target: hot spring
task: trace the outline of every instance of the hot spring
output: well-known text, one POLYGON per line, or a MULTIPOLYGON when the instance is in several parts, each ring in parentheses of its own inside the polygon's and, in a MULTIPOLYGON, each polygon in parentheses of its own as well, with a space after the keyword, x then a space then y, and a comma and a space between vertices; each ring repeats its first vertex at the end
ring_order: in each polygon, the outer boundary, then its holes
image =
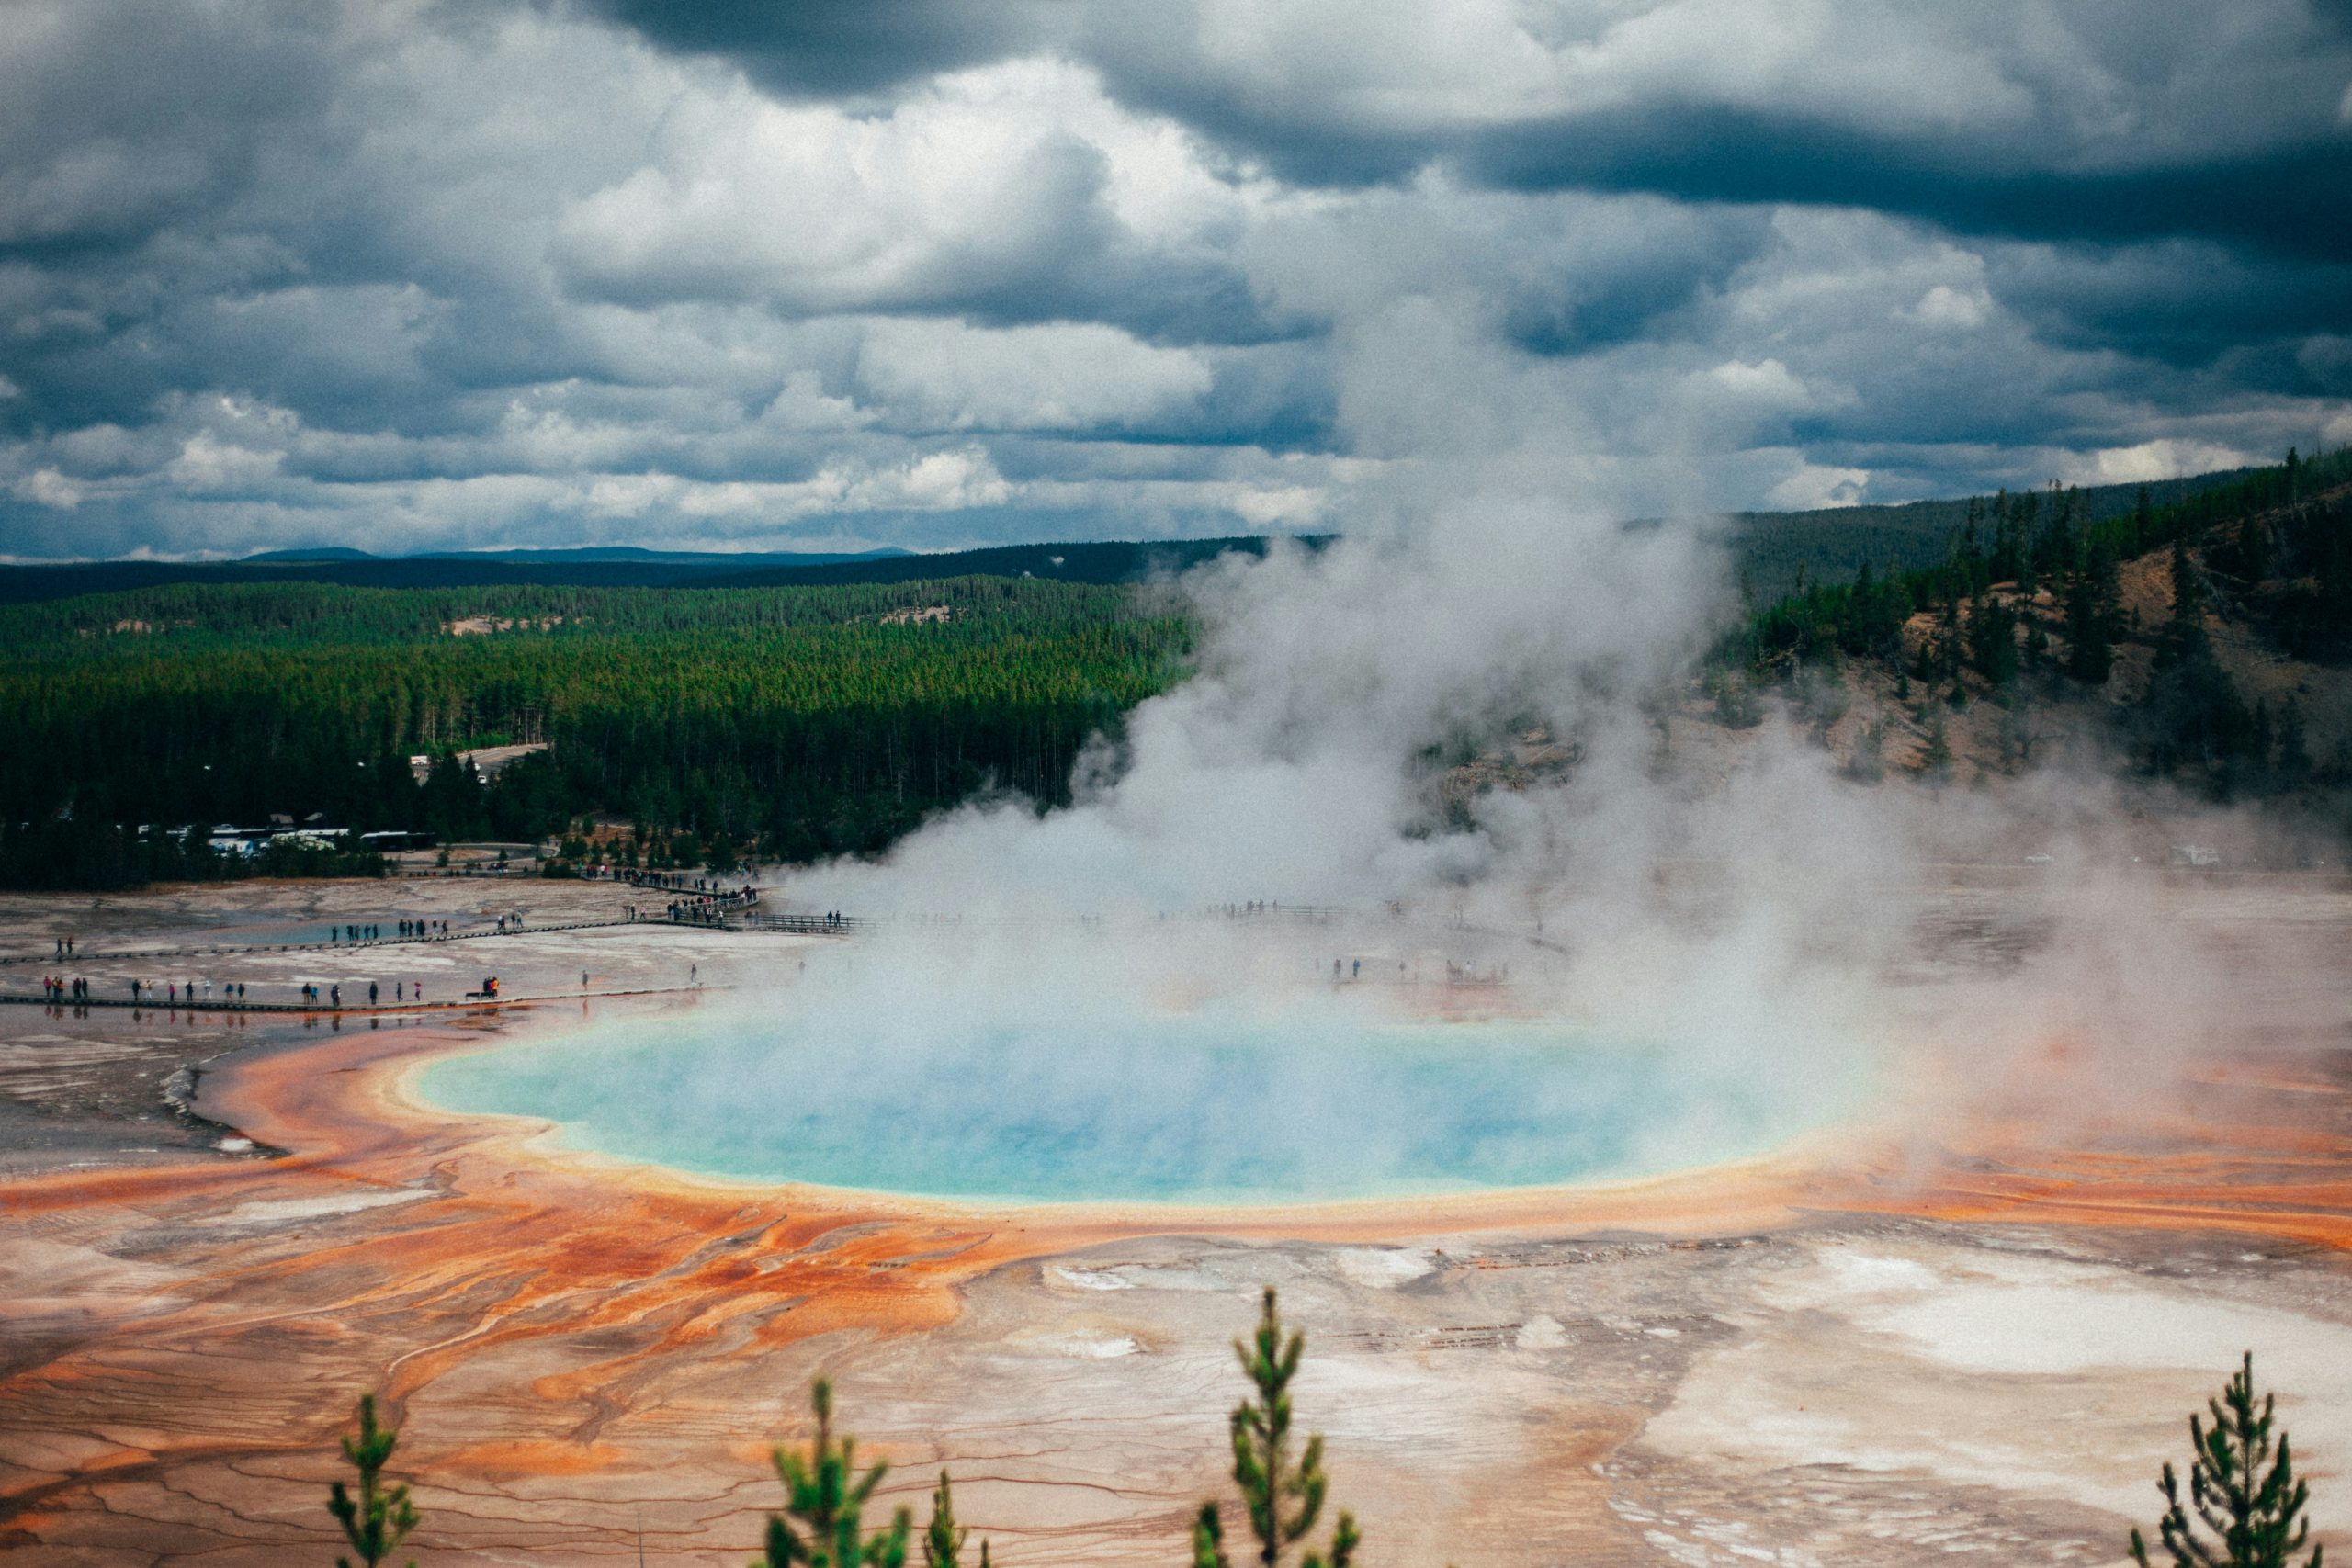
POLYGON ((1373 1016, 1342 1006, 1138 1012, 912 1021, 721 1010, 606 1026, 441 1061, 425 1070, 422 1091, 448 1109, 546 1119, 565 1146, 714 1177, 982 1201, 1261 1205, 1446 1194, 1637 1177, 1757 1155, 1837 1113, 1852 1097, 1852 1061, 1829 1070, 1818 1053, 1774 1051, 1751 1041, 1634 1039, 1548 1021, 1435 1021, 1373 1016))

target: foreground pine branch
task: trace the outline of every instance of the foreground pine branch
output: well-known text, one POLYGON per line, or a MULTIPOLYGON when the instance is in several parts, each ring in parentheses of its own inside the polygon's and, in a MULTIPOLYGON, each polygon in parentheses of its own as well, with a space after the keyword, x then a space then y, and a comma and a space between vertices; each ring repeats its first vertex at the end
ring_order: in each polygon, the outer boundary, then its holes
POLYGON ((834 1438, 831 1430, 831 1385, 820 1378, 812 1386, 812 1404, 819 1424, 807 1456, 779 1445, 774 1451, 774 1462, 786 1493, 785 1508, 768 1519, 764 1554, 752 1568, 790 1568, 798 1563, 813 1568, 904 1568, 912 1526, 909 1509, 898 1509, 889 1526, 867 1536, 863 1524, 863 1509, 888 1469, 886 1463, 876 1462, 860 1477, 855 1470, 854 1438, 834 1438))
MULTIPOLYGON (((356 1437, 345 1436, 341 1441, 343 1455, 359 1472, 359 1488, 356 1498, 340 1480, 333 1483, 328 1506, 366 1568, 377 1568, 420 1521, 405 1483, 384 1487, 379 1477, 398 1441, 398 1431, 378 1426, 373 1394, 364 1394, 358 1401, 359 1431, 356 1437)), ((338 1556, 337 1568, 352 1568, 351 1559, 338 1556)))
MULTIPOLYGON (((933 1515, 922 1542, 926 1568, 959 1568, 959 1555, 970 1529, 958 1525, 955 1517, 951 1477, 943 1470, 933 1500, 933 1515)), ((989 1542, 983 1540, 980 1549, 979 1568, 991 1568, 989 1542)))
MULTIPOLYGON (((2262 1394, 2257 1411, 2249 1352, 2220 1399, 2209 1400, 2210 1429, 2193 1414, 2189 1422, 2194 1452, 2186 1503, 2173 1465, 2165 1462, 2159 1484, 2169 1506, 2160 1522, 2160 1543, 2176 1568, 2290 1568, 2290 1558, 2308 1540, 2309 1522, 2299 1517, 2310 1495, 2308 1484, 2294 1478, 2288 1434, 2279 1430, 2272 1460, 2273 1395, 2262 1394)), ((2140 1530, 2132 1530, 2129 1550, 2140 1568, 2147 1568, 2151 1558, 2140 1530)), ((2305 1568, 2322 1568, 2324 1548, 2312 1548, 2305 1568)))
MULTIPOLYGON (((1303 1355, 1304 1335, 1293 1331, 1285 1341, 1273 1287, 1264 1290, 1262 1315, 1251 1342, 1236 1342, 1237 1354, 1259 1394, 1256 1404, 1246 1400, 1232 1413, 1233 1475, 1259 1544, 1256 1556, 1262 1568, 1277 1568, 1283 1553, 1313 1530, 1326 1501, 1329 1482, 1321 1467, 1322 1435, 1313 1434, 1294 1463, 1290 1449, 1293 1415, 1289 1389, 1303 1355)), ((1193 1531, 1194 1568, 1231 1568, 1223 1545, 1223 1526, 1217 1504, 1203 1504, 1193 1531)), ((1329 1557, 1309 1549, 1301 1568, 1347 1568, 1361 1539, 1351 1514, 1342 1510, 1335 1522, 1329 1557)))
MULTIPOLYGON (((2168 1506, 2159 1526, 2159 1545, 2169 1568, 2324 1568, 2322 1547, 2298 1563, 2291 1559, 2309 1543, 2308 1483, 2295 1477, 2288 1434, 2275 1427, 2275 1399, 2255 1390, 2250 1352, 2222 1394, 2189 1422, 2194 1454, 2185 1495, 2173 1465, 2164 1465, 2160 1485, 2168 1506)), ((1230 1414, 1232 1474, 1256 1545, 1242 1562, 1275 1568, 1317 1529, 1329 1495, 1319 1433, 1296 1446, 1291 1388, 1303 1359, 1304 1336, 1285 1329, 1271 1286, 1255 1333, 1234 1347, 1255 1393, 1230 1414)), ((897 1508, 888 1525, 868 1533, 862 1517, 888 1468, 880 1461, 859 1472, 854 1438, 833 1435, 831 1385, 820 1378, 811 1389, 817 1430, 805 1453, 779 1445, 773 1459, 786 1493, 784 1508, 767 1519, 764 1552, 751 1568, 906 1568, 914 1536, 910 1509, 897 1508)), ((400 1433, 379 1426, 372 1395, 358 1401, 359 1432, 342 1439, 343 1454, 358 1472, 357 1491, 334 1482, 329 1506, 364 1568, 379 1568, 420 1521, 404 1484, 385 1485, 382 1475, 400 1433)), ((923 1568, 959 1568, 970 1530, 956 1521, 950 1475, 942 1471, 922 1542, 923 1568)), ((1218 1504, 1202 1504, 1192 1531, 1193 1568, 1232 1568, 1218 1504)), ((1306 1548, 1295 1568, 1351 1568, 1362 1538, 1351 1513, 1340 1510, 1325 1549, 1306 1548)), ((2150 1547, 2135 1529, 2129 1551, 2140 1568, 2151 1568, 2150 1547)), ((989 1543, 982 1541, 978 1568, 992 1568, 989 1543)))

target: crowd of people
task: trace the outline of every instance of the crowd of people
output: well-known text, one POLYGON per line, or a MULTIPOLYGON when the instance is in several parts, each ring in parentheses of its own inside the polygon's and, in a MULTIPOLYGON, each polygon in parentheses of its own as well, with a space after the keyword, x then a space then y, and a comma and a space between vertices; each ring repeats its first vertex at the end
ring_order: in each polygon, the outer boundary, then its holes
MULTIPOLYGON (((665 906, 666 918, 672 922, 703 926, 718 926, 729 911, 750 908, 758 902, 758 889, 748 884, 736 887, 719 887, 716 883, 695 878, 695 897, 673 900, 665 906)), ((626 906, 630 919, 641 919, 638 906, 626 906)))
MULTIPOLYGON (((232 1009, 246 1006, 250 995, 245 981, 217 982, 210 978, 157 981, 133 976, 126 982, 131 1006, 201 1009, 232 1009)), ((87 977, 50 975, 41 978, 43 999, 53 1006, 87 1006, 96 998, 87 977)), ((297 987, 297 995, 301 1003, 340 1010, 345 1007, 344 987, 338 982, 322 986, 305 981, 297 987)), ((426 1001, 423 982, 395 981, 392 1000, 395 1005, 418 1005, 426 1001)), ((382 1006, 380 982, 371 981, 367 985, 366 1006, 382 1006)), ((496 996, 495 981, 489 981, 488 995, 496 996)))
MULTIPOLYGON (((402 919, 396 923, 397 940, 442 940, 452 935, 447 919, 402 919)), ((337 943, 382 941, 380 924, 339 924, 331 928, 331 942, 337 943)), ((514 915, 498 917, 498 930, 520 929, 522 915, 518 912, 514 915)))
MULTIPOLYGON (((709 927, 720 926, 729 912, 756 905, 760 891, 753 885, 724 886, 716 877, 633 871, 626 878, 637 885, 673 889, 686 896, 669 900, 661 912, 671 922, 709 927)), ((247 1005, 248 985, 204 977, 156 980, 135 976, 126 981, 130 1006, 215 1010, 247 1005)), ((356 993, 346 1005, 344 984, 301 982, 293 987, 296 1005, 335 1010, 387 1005, 380 982, 369 980, 362 1004, 356 993)), ((42 998, 54 1007, 86 1007, 98 1001, 90 978, 61 972, 42 976, 42 998)), ((441 941, 453 935, 447 919, 402 917, 393 924, 398 941, 441 941)), ((329 928, 332 946, 384 941, 380 923, 338 922, 329 928)), ((405 1008, 427 1003, 422 981, 394 980, 389 1004, 405 1008)), ((526 931, 526 912, 519 909, 495 918, 495 931, 504 935, 526 931)), ((53 958, 62 964, 77 957, 74 938, 60 935, 53 942, 53 958)), ((499 980, 486 976, 478 988, 465 993, 467 999, 497 999, 499 980)), ((624 905, 626 917, 633 921, 656 918, 647 907, 624 905)), ((844 928, 848 922, 839 912, 829 912, 820 918, 828 929, 844 928)), ((265 995, 257 1006, 282 1009, 289 1004, 265 995)), ((591 976, 582 970, 582 989, 590 987, 591 976)), ((698 967, 689 983, 699 985, 698 967)))
MULTIPOLYGON (((680 891, 710 891, 719 888, 721 879, 708 874, 697 875, 684 872, 650 871, 597 863, 582 866, 579 874, 583 879, 613 881, 629 886, 680 891)), ((746 863, 729 869, 749 872, 752 868, 746 863)))

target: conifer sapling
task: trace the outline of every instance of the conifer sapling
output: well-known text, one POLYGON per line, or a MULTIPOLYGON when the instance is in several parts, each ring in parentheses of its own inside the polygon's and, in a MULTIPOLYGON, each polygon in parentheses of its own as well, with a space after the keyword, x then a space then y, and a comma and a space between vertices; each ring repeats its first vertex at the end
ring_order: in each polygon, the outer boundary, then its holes
MULTIPOLYGON (((933 1500, 933 1514, 922 1542, 925 1568, 959 1568, 959 1553, 970 1531, 957 1524, 955 1516, 950 1475, 943 1470, 933 1500)), ((980 1550, 979 1568, 990 1568, 989 1545, 984 1539, 980 1550)))
MULTIPOLYGON (((1303 1354, 1304 1335, 1293 1332, 1285 1341, 1273 1287, 1265 1288, 1261 1318, 1251 1342, 1237 1342, 1236 1350, 1259 1395, 1256 1404, 1246 1400, 1232 1413, 1233 1475, 1259 1543, 1256 1556, 1262 1568, 1278 1568, 1283 1553, 1313 1529, 1326 1499, 1329 1483, 1321 1468, 1322 1437, 1314 1433, 1295 1463, 1290 1451, 1292 1407, 1288 1390, 1303 1354)), ((1203 1504, 1193 1531, 1193 1568, 1232 1568, 1223 1548, 1221 1517, 1216 1503, 1203 1504)), ((1351 1514, 1342 1509, 1334 1526, 1329 1558, 1310 1549, 1304 1557, 1301 1568, 1347 1568, 1361 1539, 1351 1514)))
POLYGON ((819 1426, 807 1456, 780 1445, 774 1451, 774 1462, 787 1495, 783 1511, 769 1517, 763 1557, 752 1568, 790 1568, 798 1563, 813 1568, 904 1568, 911 1532, 910 1511, 899 1508, 889 1527, 867 1536, 862 1522, 863 1508, 887 1472, 888 1464, 877 1462, 861 1476, 855 1472, 854 1438, 833 1439, 831 1427, 831 1389, 829 1381, 819 1378, 812 1387, 812 1404, 819 1426))
MULTIPOLYGON (((373 1394, 363 1394, 358 1401, 359 1433, 341 1438, 342 1454, 358 1471, 359 1483, 356 1497, 340 1480, 333 1483, 328 1506, 365 1568, 377 1568, 420 1521, 404 1483, 385 1487, 379 1477, 398 1441, 398 1430, 378 1426, 373 1394)), ((351 1559, 338 1556, 338 1568, 352 1568, 351 1559)))
MULTIPOLYGON (((2165 1463, 2159 1484, 2169 1506, 2160 1522, 2160 1543, 2176 1568, 2290 1568, 2290 1556, 2306 1544, 2309 1522, 2299 1517, 2310 1495, 2308 1484, 2294 1478, 2288 1433, 2278 1431, 2273 1461, 2274 1397, 2263 1394, 2257 1410, 2249 1351, 2220 1399, 2209 1400, 2210 1429, 2193 1414, 2189 1424, 2195 1453, 2185 1502, 2172 1464, 2165 1463)), ((2141 1531, 2133 1529, 2129 1548, 2135 1562, 2146 1568, 2151 1559, 2141 1531)), ((2324 1549, 2314 1547, 2304 1568, 2322 1568, 2324 1549)))

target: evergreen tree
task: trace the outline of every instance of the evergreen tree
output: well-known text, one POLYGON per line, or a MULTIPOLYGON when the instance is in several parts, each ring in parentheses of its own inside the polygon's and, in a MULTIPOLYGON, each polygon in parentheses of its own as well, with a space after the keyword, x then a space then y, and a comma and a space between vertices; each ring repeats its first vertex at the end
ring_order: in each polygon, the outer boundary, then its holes
POLYGON ((2257 587, 2276 572, 2278 553, 2270 525, 2261 517, 2243 519, 2233 532, 2208 548, 2208 564, 2218 568, 2247 589, 2257 587))
MULTIPOLYGON (((333 1483, 328 1506, 365 1568, 378 1568, 420 1521, 405 1484, 382 1485, 381 1472, 397 1445, 398 1431, 378 1426, 373 1394, 364 1394, 358 1401, 359 1433, 341 1438, 343 1457, 358 1471, 358 1492, 355 1497, 341 1480, 333 1483)), ((337 1568, 352 1568, 351 1559, 338 1556, 337 1568)))
POLYGON ((1963 575, 1965 585, 1962 592, 1967 596, 1979 599, 1985 594, 1993 580, 1990 558, 1981 545, 1972 525, 1963 534, 1958 556, 1958 564, 1963 575))
POLYGON ((911 1532, 910 1511, 899 1508, 888 1527, 867 1535, 863 1523, 863 1509, 887 1472, 887 1463, 877 1462, 861 1476, 856 1472, 854 1438, 834 1439, 831 1430, 831 1387, 829 1380, 818 1379, 811 1391, 818 1428, 806 1456, 780 1445, 773 1452, 773 1462, 787 1494, 783 1512, 769 1517, 763 1557, 752 1568, 904 1568, 911 1532))
POLYGON ((2076 519, 2082 505, 2078 491, 2069 487, 2062 491, 2053 480, 2051 488, 2050 521, 2034 540, 2031 554, 2033 570, 2020 587, 2030 597, 2041 578, 2056 579, 2075 570, 2080 564, 2081 543, 2076 519))
POLYGON ((2039 588, 2037 566, 2041 536, 2032 525, 2039 504, 2038 498, 2030 493, 2021 499, 2032 509, 2022 511, 2016 526, 2018 559, 2013 576, 2019 595, 2030 602, 2039 588))
MULTIPOLYGON (((2294 1478, 2288 1435, 2279 1430, 2273 1457, 2274 1396, 2262 1394, 2257 1409, 2249 1352, 2220 1398, 2209 1400, 2210 1429, 2193 1414, 2189 1422, 2194 1451, 2188 1498, 2184 1501, 2173 1464, 2165 1462, 2159 1485, 2168 1506, 2160 1524, 2160 1544, 2176 1568, 2285 1568, 2308 1540, 2309 1522, 2299 1517, 2308 1501, 2309 1484, 2294 1478)), ((2147 1568, 2150 1554, 2140 1530, 2132 1530, 2129 1549, 2135 1562, 2147 1568)), ((2312 1548, 2304 1568, 2323 1568, 2323 1548, 2312 1548)))
POLYGON ((2184 539, 2175 539, 2170 558, 2170 582, 2173 593, 2173 614, 2176 626, 2182 629, 2182 635, 2202 634, 2202 624, 2209 602, 2200 572, 2184 539))
MULTIPOLYGON (((1328 1481, 1321 1469, 1322 1437, 1315 1433, 1294 1463, 1290 1450, 1292 1413, 1289 1387, 1302 1358, 1304 1336, 1294 1331, 1285 1341, 1273 1287, 1264 1290, 1262 1315, 1251 1342, 1236 1342, 1236 1351, 1259 1396, 1256 1404, 1246 1400, 1231 1414, 1233 1475, 1259 1543, 1255 1555, 1261 1568, 1278 1568, 1283 1553, 1314 1529, 1326 1499, 1328 1481)), ((1219 1507, 1214 1502, 1203 1504, 1193 1531, 1193 1568, 1231 1568, 1224 1549, 1219 1507)), ((1347 1568, 1360 1539, 1352 1515, 1342 1509, 1334 1527, 1329 1557, 1309 1549, 1300 1568, 1347 1568)))
POLYGON ((1939 634, 1935 641, 1938 667, 1936 673, 1945 679, 1956 674, 1961 665, 1962 638, 1962 594, 1954 593, 1944 600, 1939 621, 1939 634))
POLYGON ((2051 736, 2038 732, 2034 726, 2033 705, 2026 694, 2021 690, 2010 697, 2001 716, 1996 736, 2000 764, 2005 772, 2014 772, 2019 766, 2031 767, 2035 746, 2051 736))
POLYGON ((2119 565, 2113 547, 2103 540, 2093 547, 2084 569, 2074 575, 2067 602, 2068 672, 2075 679, 2092 686, 2103 685, 2112 673, 2114 644, 2119 632, 2117 613, 2120 595, 2119 565))
POLYGON ((2148 740, 2148 762, 2158 773, 2168 772, 2184 761, 2211 766, 2253 751, 2256 737, 2255 717, 2216 656, 2203 620, 2209 602, 2199 565, 2182 539, 2176 539, 2170 555, 2175 612, 2159 637, 2149 686, 2141 705, 2142 722, 2148 740))
POLYGON ((1926 738, 1918 764, 1920 773, 1930 781, 1939 783, 1949 777, 1952 764, 1952 756, 1948 739, 1943 707, 1930 699, 1922 716, 1926 738))
POLYGON ((2014 682, 2020 667, 2017 634, 2018 620, 2015 606, 1988 592, 1974 603, 1969 621, 1967 634, 1972 662, 1996 687, 2014 682))
MULTIPOLYGON (((959 1568, 959 1555, 970 1530, 956 1524, 954 1509, 951 1479, 944 1470, 933 1495, 932 1517, 922 1543, 926 1568, 959 1568)), ((984 1539, 980 1550, 980 1568, 990 1568, 989 1545, 984 1539)))
POLYGON ((2320 641, 2340 647, 2352 643, 2352 503, 2340 500, 2331 508, 2316 508, 2304 532, 2308 536, 2307 554, 2312 558, 2316 592, 2313 615, 2320 641))
POLYGON ((1992 544, 1987 561, 1987 574, 1993 582, 2020 582, 2028 571, 2028 555, 2019 512, 2004 488, 1995 498, 1993 511, 1995 521, 1992 544))
POLYGON ((1739 671, 1719 671, 1710 681, 1717 722, 1730 728, 1750 728, 1760 723, 1762 716, 1761 705, 1747 677, 1739 671))
POLYGON ((2302 713, 2299 700, 2290 696, 2283 705, 2278 727, 2278 773, 2282 783, 2291 785, 2301 783, 2311 773, 2312 762, 2302 713))

